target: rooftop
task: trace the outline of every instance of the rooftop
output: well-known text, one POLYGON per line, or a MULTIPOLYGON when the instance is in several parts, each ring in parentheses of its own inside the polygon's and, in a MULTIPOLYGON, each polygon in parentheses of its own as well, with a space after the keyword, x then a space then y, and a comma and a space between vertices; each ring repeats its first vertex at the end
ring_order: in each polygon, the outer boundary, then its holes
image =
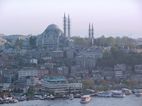
POLYGON ((66 81, 66 78, 63 76, 47 76, 43 78, 45 79, 43 80, 50 81, 66 81))

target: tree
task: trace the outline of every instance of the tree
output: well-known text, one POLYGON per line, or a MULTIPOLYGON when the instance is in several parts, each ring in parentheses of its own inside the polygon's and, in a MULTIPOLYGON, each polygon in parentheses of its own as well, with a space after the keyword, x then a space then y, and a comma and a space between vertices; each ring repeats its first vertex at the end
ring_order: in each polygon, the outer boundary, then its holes
POLYGON ((35 36, 31 36, 29 39, 29 43, 31 48, 36 48, 36 42, 37 38, 35 36))
POLYGON ((88 47, 89 45, 89 40, 86 38, 76 37, 72 37, 72 38, 74 41, 75 45, 78 45, 84 47, 88 47))
POLYGON ((142 62, 142 54, 136 53, 131 53, 133 52, 127 53, 126 53, 120 48, 116 46, 114 47, 112 47, 110 51, 111 52, 105 52, 103 56, 103 58, 99 59, 97 62, 97 66, 103 67, 107 67, 108 66, 112 67, 117 64, 125 64, 131 66, 138 65, 136 64, 141 64, 142 62))
POLYGON ((33 86, 31 86, 28 88, 27 95, 30 99, 31 98, 34 96, 35 90, 33 86))
POLYGON ((107 39, 106 37, 106 42, 107 46, 114 46, 115 44, 115 39, 112 37, 108 37, 107 39))
POLYGON ((15 43, 15 47, 19 49, 21 49, 23 45, 23 40, 21 39, 17 39, 15 43))
POLYGON ((82 82, 85 89, 93 89, 94 87, 94 81, 91 79, 87 79, 82 82))

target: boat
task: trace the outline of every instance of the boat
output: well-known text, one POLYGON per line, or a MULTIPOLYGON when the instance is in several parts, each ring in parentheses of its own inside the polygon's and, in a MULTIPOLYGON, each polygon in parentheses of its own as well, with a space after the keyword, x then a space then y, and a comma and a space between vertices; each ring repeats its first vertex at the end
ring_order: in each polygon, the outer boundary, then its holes
POLYGON ((72 94, 70 94, 69 97, 70 100, 73 100, 74 99, 74 95, 72 94))
POLYGON ((128 95, 132 94, 132 91, 131 90, 126 88, 122 88, 122 92, 126 94, 124 95, 128 95))
POLYGON ((17 97, 17 100, 20 101, 25 101, 26 100, 26 96, 24 95, 22 96, 17 97))
POLYGON ((0 96, 0 104, 3 104, 4 102, 2 98, 0 96))
POLYGON ((142 89, 135 89, 134 88, 133 93, 138 97, 142 96, 142 89))
POLYGON ((140 92, 134 94, 138 97, 142 96, 142 93, 140 92))
POLYGON ((81 95, 81 99, 80 103, 85 104, 90 102, 91 100, 91 96, 89 95, 83 95, 82 97, 81 95))
POLYGON ((120 98, 124 98, 125 96, 125 94, 121 91, 112 91, 112 97, 120 98))
POLYGON ((13 99, 12 98, 11 103, 17 103, 19 101, 17 99, 13 99))
POLYGON ((6 97, 3 99, 3 103, 17 103, 18 101, 18 100, 12 97, 6 97))
POLYGON ((43 100, 44 99, 42 95, 38 94, 35 94, 34 97, 35 100, 43 100))
POLYGON ((81 94, 77 93, 78 94, 74 94, 74 98, 81 98, 81 94))
POLYGON ((104 91, 96 93, 96 96, 101 97, 112 97, 112 92, 107 91, 104 91))
POLYGON ((51 95, 47 97, 48 99, 53 100, 56 98, 51 94, 51 95))

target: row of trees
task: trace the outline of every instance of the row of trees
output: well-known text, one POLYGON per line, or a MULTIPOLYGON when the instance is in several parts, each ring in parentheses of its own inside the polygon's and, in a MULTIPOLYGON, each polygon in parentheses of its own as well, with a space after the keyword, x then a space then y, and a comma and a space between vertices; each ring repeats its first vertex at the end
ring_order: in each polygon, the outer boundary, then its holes
MULTIPOLYGON (((37 40, 36 36, 31 36, 29 39, 29 47, 32 48, 36 48, 37 47, 36 44, 36 40, 37 40)), ((22 39, 17 39, 14 46, 15 47, 19 49, 21 49, 24 45, 24 40, 22 39)))
POLYGON ((136 42, 135 39, 134 39, 127 37, 106 37, 102 36, 100 37, 95 40, 95 44, 99 46, 120 46, 131 47, 129 48, 135 47, 136 42))
MULTIPOLYGON (((132 48, 135 47, 136 42, 135 39, 130 38, 126 37, 107 37, 101 36, 101 37, 94 39, 94 45, 101 46, 121 46, 128 47, 132 48)), ((76 37, 72 37, 73 41, 74 39, 74 44, 77 45, 84 47, 88 47, 90 46, 90 42, 88 38, 76 37)), ((37 40, 36 36, 31 36, 29 39, 29 44, 30 48, 36 48, 36 40, 37 40)), ((17 39, 14 46, 17 48, 22 48, 24 40, 20 39, 17 39)))
POLYGON ((112 47, 110 51, 111 52, 105 52, 103 58, 98 60, 97 62, 97 66, 104 67, 108 66, 112 67, 116 64, 124 64, 132 66, 139 64, 142 64, 142 54, 130 52, 131 53, 126 53, 118 47, 116 46, 114 47, 112 47))
MULTIPOLYGON (((123 46, 132 48, 135 47, 136 42, 135 39, 134 39, 127 37, 109 37, 101 36, 101 37, 94 39, 94 45, 101 46, 123 46)), ((78 45, 85 46, 89 46, 89 42, 88 38, 74 37, 71 38, 73 39, 75 44, 78 45)))

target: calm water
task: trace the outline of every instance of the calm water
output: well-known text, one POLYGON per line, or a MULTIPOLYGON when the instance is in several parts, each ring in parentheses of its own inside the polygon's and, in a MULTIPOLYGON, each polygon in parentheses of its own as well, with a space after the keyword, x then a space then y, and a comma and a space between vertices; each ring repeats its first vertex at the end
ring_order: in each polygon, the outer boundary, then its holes
POLYGON ((1 106, 142 106, 142 97, 136 97, 133 95, 129 96, 128 96, 124 98, 103 98, 93 97, 91 102, 87 104, 80 104, 80 99, 68 100, 39 100, 27 101, 21 102, 14 104, 6 104, 0 105, 1 106))

